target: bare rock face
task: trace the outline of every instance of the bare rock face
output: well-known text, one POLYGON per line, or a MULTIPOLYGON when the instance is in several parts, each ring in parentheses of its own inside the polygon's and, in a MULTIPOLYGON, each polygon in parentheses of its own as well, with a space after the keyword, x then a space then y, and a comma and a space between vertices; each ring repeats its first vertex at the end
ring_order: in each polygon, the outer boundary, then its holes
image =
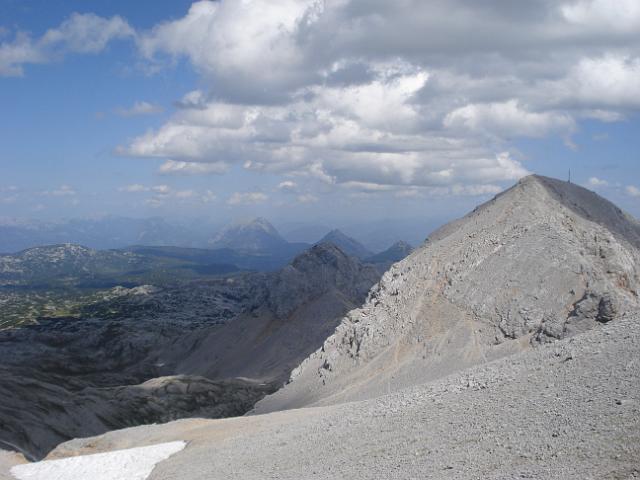
POLYGON ((431 380, 460 369, 582 332, 640 308, 640 224, 608 201, 581 187, 545 177, 531 176, 464 217, 436 231, 424 245, 389 270, 372 290, 365 306, 349 313, 325 343, 293 372, 289 386, 258 403, 256 411, 262 412, 315 404, 335 403, 372 397, 406 386, 431 380))

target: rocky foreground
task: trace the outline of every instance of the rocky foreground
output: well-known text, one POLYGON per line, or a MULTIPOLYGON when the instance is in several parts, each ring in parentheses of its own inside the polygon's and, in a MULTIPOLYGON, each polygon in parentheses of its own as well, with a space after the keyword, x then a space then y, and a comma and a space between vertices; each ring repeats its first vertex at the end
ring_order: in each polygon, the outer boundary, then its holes
POLYGON ((188 441, 186 449, 156 466, 149 479, 309 479, 427 479, 509 479, 518 478, 627 479, 640 478, 640 319, 639 315, 614 321, 578 336, 466 370, 426 384, 409 388, 372 400, 223 420, 189 420, 112 432, 100 437, 72 441, 58 447, 48 458, 58 458, 178 440, 188 441))

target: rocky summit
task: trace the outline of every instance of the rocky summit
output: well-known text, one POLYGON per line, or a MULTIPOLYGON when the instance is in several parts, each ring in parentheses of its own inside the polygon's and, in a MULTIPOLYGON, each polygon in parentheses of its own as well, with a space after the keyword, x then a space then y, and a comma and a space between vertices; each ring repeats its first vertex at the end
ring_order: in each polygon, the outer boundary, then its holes
POLYGON ((434 232, 422 246, 389 270, 372 290, 365 305, 349 313, 325 343, 293 372, 290 383, 283 389, 259 403, 256 409, 258 413, 289 408, 366 399, 439 378, 455 371, 576 335, 640 309, 640 224, 608 201, 580 186, 540 176, 530 176, 461 219, 434 232))

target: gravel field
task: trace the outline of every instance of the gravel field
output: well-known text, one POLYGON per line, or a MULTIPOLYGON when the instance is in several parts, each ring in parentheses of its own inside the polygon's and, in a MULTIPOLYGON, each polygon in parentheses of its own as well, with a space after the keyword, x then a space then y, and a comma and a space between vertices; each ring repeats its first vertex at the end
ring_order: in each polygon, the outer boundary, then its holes
POLYGON ((640 477, 640 316, 616 320, 578 336, 463 371, 424 385, 416 386, 372 400, 224 420, 189 420, 112 432, 99 437, 65 443, 52 453, 51 458, 179 440, 188 441, 187 448, 156 467, 149 478, 157 480, 178 479, 366 479, 501 479, 524 478, 627 479, 640 477))

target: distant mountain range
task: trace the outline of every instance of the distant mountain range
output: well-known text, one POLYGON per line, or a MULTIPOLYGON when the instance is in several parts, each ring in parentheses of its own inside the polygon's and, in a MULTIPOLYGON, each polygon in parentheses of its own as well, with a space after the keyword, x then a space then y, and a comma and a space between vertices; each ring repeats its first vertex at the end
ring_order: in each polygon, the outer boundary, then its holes
MULTIPOLYGON (((34 241, 42 241, 42 245, 23 249, 16 253, 0 255, 0 286, 39 288, 53 286, 81 286, 106 287, 116 285, 136 285, 146 282, 162 283, 205 276, 227 274, 242 270, 259 271, 273 271, 281 268, 302 252, 311 247, 309 243, 287 242, 265 218, 258 218, 233 223, 223 228, 206 243, 209 248, 180 247, 180 240, 186 241, 189 233, 178 234, 178 230, 161 219, 139 220, 112 218, 99 221, 76 221, 64 224, 43 224, 17 223, 0 225, 0 252, 34 241), (51 245, 47 241, 80 237, 86 244, 64 242, 51 245), (119 242, 131 245, 118 248, 110 247, 119 242), (126 236, 121 231, 131 229, 126 236)), ((388 250, 375 255, 358 241, 338 230, 332 230, 315 244, 333 244, 346 254, 377 266, 378 270, 384 270, 410 252, 410 247, 404 243, 394 245, 388 250)))
POLYGON ((78 244, 97 249, 110 249, 142 244, 151 245, 205 246, 212 225, 204 225, 200 227, 193 225, 174 225, 159 217, 140 219, 108 216, 96 219, 75 219, 57 222, 50 222, 0 219, 0 253, 11 253, 37 246, 70 243, 78 244))
POLYGON ((290 260, 305 247, 328 240, 339 246, 346 252, 362 259, 382 251, 397 240, 406 240, 415 245, 423 241, 429 231, 422 228, 416 233, 406 225, 399 226, 392 221, 365 223, 348 228, 349 235, 326 226, 309 224, 284 224, 284 236, 262 217, 240 222, 235 222, 223 227, 211 220, 203 219, 174 224, 160 217, 138 219, 124 217, 106 216, 92 219, 76 219, 53 222, 0 218, 0 253, 15 253, 29 248, 47 245, 74 244, 100 250, 125 248, 137 245, 160 247, 169 246, 208 249, 228 248, 244 254, 264 252, 283 254, 290 260), (406 238, 397 238, 403 232, 407 234, 406 238))

